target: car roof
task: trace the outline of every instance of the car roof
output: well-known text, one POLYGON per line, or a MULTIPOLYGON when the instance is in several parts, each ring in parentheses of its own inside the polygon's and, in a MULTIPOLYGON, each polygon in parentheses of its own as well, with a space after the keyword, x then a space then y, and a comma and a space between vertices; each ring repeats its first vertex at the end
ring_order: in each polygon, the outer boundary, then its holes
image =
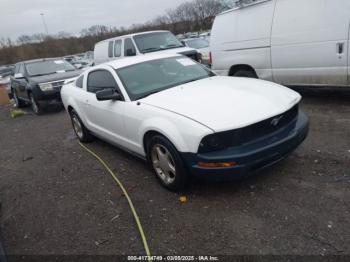
POLYGON ((108 65, 115 69, 119 69, 125 67, 140 63, 154 60, 168 58, 176 57, 180 57, 183 55, 179 54, 145 54, 147 55, 142 55, 130 57, 125 58, 116 60, 109 62, 103 64, 108 65))
POLYGON ((46 61, 59 60, 64 58, 59 57, 57 58, 47 58, 35 59, 29 60, 18 62, 19 63, 26 63, 41 62, 46 61))
POLYGON ((147 31, 141 32, 125 35, 123 35, 107 39, 99 42, 99 43, 111 41, 116 39, 132 37, 135 36, 140 35, 154 33, 169 32, 171 31, 163 30, 156 30, 154 31, 147 31))

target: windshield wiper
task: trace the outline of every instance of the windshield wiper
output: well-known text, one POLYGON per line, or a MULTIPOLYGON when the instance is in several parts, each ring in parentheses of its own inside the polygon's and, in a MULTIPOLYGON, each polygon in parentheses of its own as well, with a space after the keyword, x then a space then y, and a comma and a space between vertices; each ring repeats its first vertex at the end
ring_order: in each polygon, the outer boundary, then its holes
POLYGON ((168 45, 164 48, 162 49, 169 49, 183 47, 183 45, 170 44, 168 45))
POLYGON ((140 97, 137 99, 142 99, 154 94, 158 93, 164 90, 157 90, 152 92, 151 92, 140 97))
POLYGON ((209 78, 209 76, 203 76, 205 77, 201 77, 189 80, 183 82, 182 81, 180 85, 186 84, 192 82, 198 81, 202 79, 209 78))
POLYGON ((163 50, 160 48, 150 47, 152 48, 147 48, 142 50, 142 53, 153 52, 163 50))
POLYGON ((56 72, 50 72, 52 73, 40 74, 30 75, 30 77, 44 76, 49 75, 56 74, 56 72))

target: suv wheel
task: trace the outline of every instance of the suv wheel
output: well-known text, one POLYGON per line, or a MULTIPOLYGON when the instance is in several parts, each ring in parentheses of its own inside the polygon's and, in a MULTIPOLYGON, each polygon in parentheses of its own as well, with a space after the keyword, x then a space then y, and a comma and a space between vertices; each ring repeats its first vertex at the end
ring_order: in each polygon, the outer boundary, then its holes
POLYGON ((89 130, 86 128, 78 115, 75 110, 71 110, 70 113, 71 120, 74 131, 80 142, 87 143, 93 141, 93 137, 89 130))
POLYGON ((40 115, 44 112, 43 111, 41 107, 38 103, 34 97, 32 93, 29 93, 29 97, 31 105, 31 107, 33 111, 36 115, 40 115))
POLYGON ((20 108, 24 106, 24 102, 17 96, 17 91, 14 89, 12 89, 12 93, 15 104, 16 109, 17 108, 20 108))
POLYGON ((174 191, 179 191, 185 187, 188 179, 188 175, 184 166, 184 164, 179 153, 169 140, 162 136, 158 135, 151 138, 148 142, 148 146, 147 150, 148 154, 148 160, 156 176, 163 186, 168 189, 174 191))

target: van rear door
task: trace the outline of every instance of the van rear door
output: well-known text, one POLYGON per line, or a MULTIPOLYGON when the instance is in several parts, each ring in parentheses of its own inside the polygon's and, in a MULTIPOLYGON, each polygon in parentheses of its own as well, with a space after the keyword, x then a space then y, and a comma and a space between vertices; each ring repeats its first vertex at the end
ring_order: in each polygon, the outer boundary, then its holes
POLYGON ((347 85, 348 81, 348 52, 350 0, 330 0, 289 0, 278 0, 276 6, 271 39, 271 51, 273 74, 274 79, 276 82, 288 85, 323 85, 338 86, 347 85))

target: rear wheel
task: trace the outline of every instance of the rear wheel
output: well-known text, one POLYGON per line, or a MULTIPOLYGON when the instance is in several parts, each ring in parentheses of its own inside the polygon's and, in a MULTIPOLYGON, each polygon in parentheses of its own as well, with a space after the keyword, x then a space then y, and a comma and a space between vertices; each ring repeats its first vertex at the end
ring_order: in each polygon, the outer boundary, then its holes
POLYGON ((90 132, 84 125, 80 118, 74 109, 73 108, 70 112, 70 115, 72 124, 74 131, 80 142, 87 143, 93 141, 93 136, 90 132))
POLYGON ((37 115, 41 115, 43 112, 43 110, 39 103, 37 102, 32 93, 29 93, 29 97, 31 105, 32 111, 37 115))
POLYGON ((156 176, 163 186, 168 189, 174 191, 178 191, 182 189, 186 186, 188 179, 188 175, 184 166, 184 164, 179 153, 169 140, 164 137, 160 135, 156 135, 151 138, 148 142, 148 146, 147 150, 149 162, 156 176))
POLYGON ((238 77, 254 78, 258 78, 258 77, 255 72, 250 70, 245 69, 241 69, 237 71, 233 74, 233 76, 238 77))
POLYGON ((12 95, 15 103, 15 107, 18 108, 20 108, 24 106, 25 105, 23 101, 18 97, 16 89, 12 89, 12 95))

